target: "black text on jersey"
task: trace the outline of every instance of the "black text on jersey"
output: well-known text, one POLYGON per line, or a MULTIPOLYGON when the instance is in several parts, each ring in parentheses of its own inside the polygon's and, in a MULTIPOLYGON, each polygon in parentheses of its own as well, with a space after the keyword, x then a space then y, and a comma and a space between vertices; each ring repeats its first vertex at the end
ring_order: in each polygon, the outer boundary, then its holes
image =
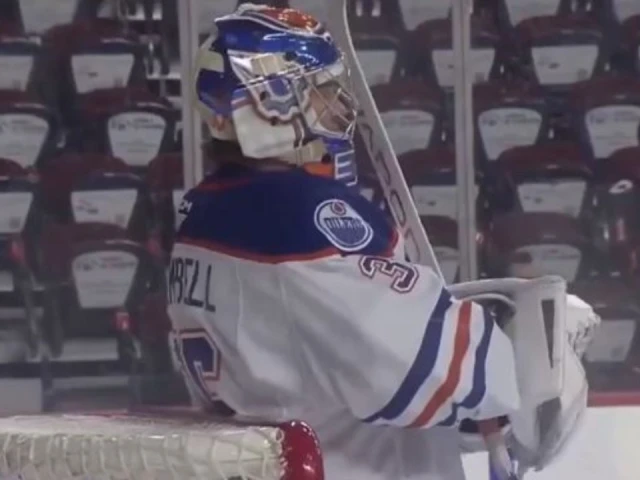
POLYGON ((171 260, 168 273, 168 302, 171 304, 182 304, 197 308, 201 308, 215 314, 216 308, 212 301, 212 295, 211 288, 212 266, 208 264, 203 267, 200 261, 189 257, 173 257, 171 260))

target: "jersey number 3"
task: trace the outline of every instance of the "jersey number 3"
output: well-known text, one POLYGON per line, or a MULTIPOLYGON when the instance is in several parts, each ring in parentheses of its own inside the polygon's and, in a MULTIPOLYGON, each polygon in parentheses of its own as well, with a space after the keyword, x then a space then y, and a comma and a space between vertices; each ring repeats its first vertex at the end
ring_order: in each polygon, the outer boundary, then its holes
POLYGON ((412 291, 416 284, 419 277, 419 273, 417 269, 411 265, 405 263, 382 257, 365 256, 360 259, 359 264, 360 271, 367 277, 372 279, 377 275, 383 275, 391 279, 390 287, 395 291, 399 293, 408 293, 412 291))
POLYGON ((174 332, 174 339, 179 361, 185 371, 206 398, 212 400, 216 398, 216 383, 220 377, 220 352, 213 341, 204 329, 186 329, 178 332, 174 332))

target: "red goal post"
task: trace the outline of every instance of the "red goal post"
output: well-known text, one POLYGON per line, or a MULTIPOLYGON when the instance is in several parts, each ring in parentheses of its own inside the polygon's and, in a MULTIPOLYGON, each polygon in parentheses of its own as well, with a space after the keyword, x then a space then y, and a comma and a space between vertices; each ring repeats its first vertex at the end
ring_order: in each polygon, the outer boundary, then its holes
POLYGON ((102 415, 43 415, 0 418, 0 480, 209 480, 230 479, 257 480, 323 480, 323 464, 318 441, 312 429, 302 422, 294 421, 275 425, 238 422, 219 422, 193 416, 123 415, 102 415))

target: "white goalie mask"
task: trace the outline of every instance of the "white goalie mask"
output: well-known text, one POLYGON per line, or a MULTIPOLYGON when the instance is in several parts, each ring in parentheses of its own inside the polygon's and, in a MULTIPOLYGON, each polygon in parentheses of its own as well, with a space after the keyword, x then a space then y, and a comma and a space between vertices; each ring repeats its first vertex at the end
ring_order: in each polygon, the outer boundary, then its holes
POLYGON ((294 10, 251 5, 242 5, 237 12, 216 21, 216 30, 202 46, 196 59, 195 88, 196 105, 206 121, 212 136, 217 139, 237 141, 244 155, 251 158, 276 158, 297 166, 318 162, 329 157, 336 177, 355 181, 355 171, 353 165, 353 136, 355 128, 357 107, 348 87, 348 71, 341 53, 323 27, 311 17, 294 10))

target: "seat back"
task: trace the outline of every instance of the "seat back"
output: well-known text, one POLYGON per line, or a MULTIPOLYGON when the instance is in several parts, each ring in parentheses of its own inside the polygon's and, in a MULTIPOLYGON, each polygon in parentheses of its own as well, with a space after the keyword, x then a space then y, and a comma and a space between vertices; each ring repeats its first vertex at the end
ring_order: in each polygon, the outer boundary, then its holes
POLYGON ((527 213, 540 212, 560 213, 575 218, 585 217, 591 215, 592 196, 591 189, 594 176, 589 164, 583 161, 578 146, 569 142, 554 142, 539 145, 517 147, 504 151, 498 159, 497 168, 501 182, 500 194, 491 200, 496 211, 513 210, 527 213))
POLYGON ((572 92, 571 101, 571 120, 574 134, 580 143, 584 156, 591 161, 601 161, 609 157, 618 150, 628 147, 638 146, 638 130, 640 126, 640 80, 631 76, 612 76, 599 77, 575 85, 572 92))
POLYGON ((502 271, 501 275, 529 278, 533 278, 542 275, 559 275, 570 283, 593 273, 599 265, 589 237, 580 222, 566 215, 555 213, 539 212, 541 213, 512 213, 496 216, 492 221, 490 231, 493 252, 492 261, 494 268, 502 271))
POLYGON ((477 157, 479 161, 479 165, 485 168, 492 168, 489 164, 494 163, 503 152, 514 147, 534 145, 545 141, 549 138, 551 130, 550 112, 547 103, 541 90, 528 83, 511 81, 493 81, 475 85, 473 90, 476 146, 477 157))
POLYGON ((98 222, 115 224, 129 231, 133 239, 145 243, 150 237, 154 227, 154 212, 150 193, 146 184, 142 178, 132 173, 124 172, 97 171, 80 178, 70 193, 71 212, 75 223, 98 222))
POLYGON ((45 80, 45 74, 43 70, 42 55, 43 51, 41 40, 37 37, 5 32, 0 28, 0 72, 0 89, 24 91, 35 93, 42 92, 45 80))
POLYGON ((555 95, 557 102, 563 102, 572 85, 604 73, 608 65, 609 60, 604 33, 597 21, 585 14, 573 14, 569 15, 547 16, 530 18, 519 23, 516 29, 515 43, 517 54, 522 58, 517 68, 522 76, 536 82, 549 93, 555 95))
POLYGON ((54 153, 60 134, 56 117, 54 111, 31 94, 24 91, 12 90, 0 90, 0 157, 15 161, 21 166, 26 168, 34 166, 54 153))
POLYGON ((92 154, 64 153, 51 158, 40 166, 41 186, 44 207, 48 213, 59 222, 64 224, 73 222, 73 214, 71 206, 71 193, 82 179, 93 173, 105 172, 114 173, 129 173, 130 171, 126 164, 121 160, 107 155, 92 154))
POLYGON ((444 108, 442 95, 437 89, 431 88, 422 81, 405 79, 389 84, 376 86, 371 89, 385 127, 397 156, 413 150, 422 150, 441 143, 444 139, 444 108))
POLYGON ((58 107, 67 121, 73 122, 76 105, 77 95, 100 89, 130 86, 142 86, 146 82, 144 63, 144 47, 133 33, 124 31, 120 23, 110 19, 98 19, 91 21, 81 21, 52 27, 43 36, 43 42, 49 51, 50 65, 49 70, 57 86, 58 107))
POLYGON ((84 151, 107 154, 121 159, 129 166, 140 172, 145 171, 150 161, 161 153, 175 151, 177 147, 176 136, 176 128, 179 116, 174 106, 166 99, 155 95, 143 89, 117 88, 98 90, 79 96, 79 106, 81 122, 75 129, 72 142, 84 151))
MULTIPOLYGON (((416 28, 409 36, 409 43, 412 47, 408 55, 416 59, 413 63, 416 69, 410 72, 424 78, 429 82, 438 85, 447 92, 452 92, 455 83, 454 68, 454 56, 452 38, 452 26, 450 18, 426 21, 416 28)), ((473 16, 471 22, 472 34, 471 65, 474 82, 482 82, 501 77, 503 66, 501 56, 501 41, 497 31, 494 26, 487 18, 473 16)))

